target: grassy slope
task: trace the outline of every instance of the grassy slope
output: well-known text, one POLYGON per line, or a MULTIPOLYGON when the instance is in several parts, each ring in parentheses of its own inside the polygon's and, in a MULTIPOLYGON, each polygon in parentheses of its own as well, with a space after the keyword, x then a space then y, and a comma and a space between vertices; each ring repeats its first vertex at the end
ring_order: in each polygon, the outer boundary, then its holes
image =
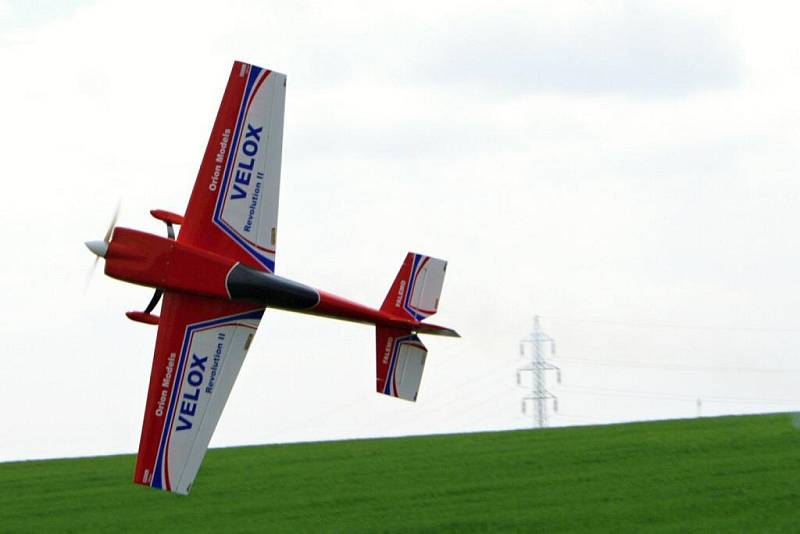
POLYGON ((633 531, 800 531, 800 433, 789 414, 674 421, 609 426, 239 448, 210 450, 190 497, 181 497, 130 484, 134 457, 123 456, 0 464, 0 531, 84 530, 287 531, 405 532, 420 531, 633 531))

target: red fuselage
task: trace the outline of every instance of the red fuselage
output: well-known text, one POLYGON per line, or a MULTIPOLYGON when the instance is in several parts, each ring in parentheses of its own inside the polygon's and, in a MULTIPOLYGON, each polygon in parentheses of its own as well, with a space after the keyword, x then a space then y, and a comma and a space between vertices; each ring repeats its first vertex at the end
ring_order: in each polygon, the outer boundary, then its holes
MULTIPOLYGON (((217 299, 247 301, 270 307, 358 322, 422 332, 437 333, 442 327, 392 315, 282 277, 244 265, 240 262, 169 239, 133 229, 117 227, 105 256, 105 272, 108 276, 131 283, 176 292, 195 294, 217 299)), ((131 317, 146 322, 158 321, 131 317)))

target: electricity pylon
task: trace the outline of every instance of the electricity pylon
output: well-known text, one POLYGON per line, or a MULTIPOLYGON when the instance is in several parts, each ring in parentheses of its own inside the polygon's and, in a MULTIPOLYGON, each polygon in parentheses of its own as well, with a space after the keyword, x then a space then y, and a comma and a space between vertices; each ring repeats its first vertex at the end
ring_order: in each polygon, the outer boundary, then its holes
POLYGON ((555 340, 541 330, 538 314, 534 319, 533 330, 529 336, 520 341, 520 356, 524 357, 529 356, 529 361, 527 365, 517 370, 517 385, 526 388, 530 388, 530 394, 522 398, 522 413, 528 415, 527 405, 532 405, 532 412, 534 426, 540 428, 546 427, 548 418, 547 407, 548 400, 552 398, 554 412, 558 411, 557 397, 546 389, 546 371, 553 370, 557 372, 557 382, 561 383, 561 372, 560 368, 547 361, 544 353, 548 351, 551 356, 555 356, 555 340), (524 384, 523 373, 531 373, 531 385, 524 384))

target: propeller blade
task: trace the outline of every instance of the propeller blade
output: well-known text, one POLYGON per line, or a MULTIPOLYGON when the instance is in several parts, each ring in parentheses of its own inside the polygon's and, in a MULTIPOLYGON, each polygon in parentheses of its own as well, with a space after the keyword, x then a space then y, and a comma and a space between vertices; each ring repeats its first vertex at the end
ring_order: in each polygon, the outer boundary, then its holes
POLYGON ((121 202, 118 201, 112 218, 102 241, 87 241, 85 244, 96 257, 94 262, 88 273, 84 288, 84 294, 88 293, 88 289, 100 258, 105 256, 119 215, 121 202))
POLYGON ((88 292, 89 287, 95 271, 100 258, 101 257, 96 255, 95 260, 89 270, 88 270, 84 285, 84 290, 83 292, 85 296, 88 292))
POLYGON ((112 219, 107 231, 103 240, 107 243, 110 241, 119 213, 120 209, 120 203, 118 202, 112 219))

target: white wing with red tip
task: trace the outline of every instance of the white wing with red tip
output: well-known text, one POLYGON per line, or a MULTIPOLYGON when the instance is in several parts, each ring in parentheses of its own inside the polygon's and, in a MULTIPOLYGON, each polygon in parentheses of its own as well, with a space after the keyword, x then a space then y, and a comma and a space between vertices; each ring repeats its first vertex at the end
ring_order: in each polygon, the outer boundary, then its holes
POLYGON ((253 267, 274 273, 286 83, 286 75, 235 61, 187 209, 184 224, 177 240, 221 255, 234 258, 253 267))
POLYGON ((165 292, 159 325, 134 479, 136 483, 184 494, 189 492, 262 316, 263 309, 237 303, 178 293, 165 292))
MULTIPOLYGON (((135 482, 178 493, 189 492, 264 310, 253 305, 167 291, 164 295, 135 474, 135 482)), ((182 224, 178 241, 240 262, 263 271, 274 272, 286 79, 285 75, 241 62, 234 62, 182 224)), ((173 215, 158 211, 156 216, 177 221, 173 215)))

